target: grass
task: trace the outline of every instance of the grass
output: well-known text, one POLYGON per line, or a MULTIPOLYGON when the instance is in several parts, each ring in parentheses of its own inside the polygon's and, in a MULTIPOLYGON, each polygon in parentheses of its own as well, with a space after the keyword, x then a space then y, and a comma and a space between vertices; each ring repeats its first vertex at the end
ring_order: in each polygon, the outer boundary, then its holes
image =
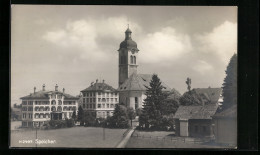
MULTIPOLYGON (((103 140, 103 128, 93 127, 75 127, 71 128, 68 128, 52 130, 38 130, 37 133, 37 138, 40 140, 55 140, 55 144, 45 144, 37 145, 37 147, 53 147, 86 148, 113 148, 121 141, 123 134, 126 130, 127 129, 105 129, 105 140, 103 140)), ((18 131, 11 131, 11 147, 36 147, 35 141, 36 137, 36 131, 34 130, 22 130, 18 131), (19 143, 19 140, 32 140, 33 142, 34 143, 19 143)))
POLYGON ((182 137, 174 137, 174 132, 160 131, 148 131, 150 132, 144 131, 140 131, 136 130, 128 142, 126 146, 126 148, 221 148, 221 146, 216 145, 212 143, 207 143, 197 142, 197 140, 194 144, 194 139, 192 138, 188 138, 184 139, 187 140, 184 142, 182 137), (138 138, 137 136, 138 134, 138 138))

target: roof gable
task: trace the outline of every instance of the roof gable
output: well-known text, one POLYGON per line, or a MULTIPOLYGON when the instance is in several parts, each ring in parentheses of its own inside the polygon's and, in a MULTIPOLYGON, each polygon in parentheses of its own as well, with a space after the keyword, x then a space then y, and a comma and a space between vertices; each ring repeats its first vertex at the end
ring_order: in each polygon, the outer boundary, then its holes
POLYGON ((69 94, 64 93, 59 91, 40 91, 33 93, 29 95, 19 98, 22 99, 49 99, 49 94, 60 94, 64 96, 64 99, 78 99, 78 98, 73 96, 69 94))
POLYGON ((203 95, 206 99, 211 101, 211 103, 217 103, 221 95, 222 91, 222 89, 220 88, 195 88, 194 91, 198 94, 199 94, 203 95))

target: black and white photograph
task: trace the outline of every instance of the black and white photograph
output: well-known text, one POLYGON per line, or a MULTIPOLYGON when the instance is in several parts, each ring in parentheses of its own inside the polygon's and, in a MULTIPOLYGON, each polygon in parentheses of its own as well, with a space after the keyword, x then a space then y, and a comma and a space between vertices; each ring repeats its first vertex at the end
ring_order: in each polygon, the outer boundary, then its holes
POLYGON ((237 149, 237 57, 239 56, 237 38, 237 22, 238 8, 234 6, 171 6, 105 5, 28 5, 12 4, 11 8, 10 31, 11 42, 10 59, 10 123, 10 148, 137 148, 208 149, 237 149))

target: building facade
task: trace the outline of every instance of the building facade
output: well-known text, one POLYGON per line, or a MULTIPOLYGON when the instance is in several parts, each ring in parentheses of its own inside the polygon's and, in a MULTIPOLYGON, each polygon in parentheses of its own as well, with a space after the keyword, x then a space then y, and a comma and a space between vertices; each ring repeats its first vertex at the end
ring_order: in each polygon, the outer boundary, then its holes
MULTIPOLYGON (((138 56, 139 50, 135 41, 133 41, 131 36, 132 32, 129 28, 125 31, 125 40, 120 43, 120 47, 118 51, 119 57, 119 62, 118 60, 119 68, 119 82, 118 80, 119 102, 121 104, 123 104, 134 109, 141 108, 143 104, 143 102, 146 97, 145 93, 146 91, 146 87, 144 86, 149 86, 149 84, 152 78, 152 74, 138 74, 137 67, 138 69, 138 56)), ((169 91, 171 90, 166 84, 162 82, 163 87, 164 85, 164 90, 162 91, 169 91)))
POLYGON ((115 108, 115 105, 119 103, 119 95, 116 89, 115 89, 111 86, 105 83, 104 79, 103 82, 99 83, 97 79, 95 84, 93 81, 90 86, 87 88, 81 91, 82 95, 82 106, 83 110, 88 112, 92 113, 92 116, 94 116, 97 118, 105 118, 108 116, 112 116, 115 108))
POLYGON ((198 88, 194 90, 197 94, 202 95, 205 99, 206 100, 210 101, 209 104, 204 105, 180 106, 176 112, 174 118, 175 116, 176 128, 176 135, 178 136, 191 137, 213 137, 214 135, 212 116, 216 113, 217 109, 218 109, 219 103, 221 101, 221 95, 222 89, 220 88, 198 88))
POLYGON ((73 111, 77 112, 78 106, 78 98, 71 95, 65 93, 65 89, 63 87, 63 91, 58 91, 58 85, 55 86, 55 90, 53 91, 46 91, 45 89, 45 85, 43 85, 42 90, 36 92, 36 87, 34 87, 34 92, 27 96, 21 97, 22 103, 22 127, 30 127, 41 126, 48 121, 52 120, 50 119, 56 120, 68 118, 69 119, 72 117, 73 111))

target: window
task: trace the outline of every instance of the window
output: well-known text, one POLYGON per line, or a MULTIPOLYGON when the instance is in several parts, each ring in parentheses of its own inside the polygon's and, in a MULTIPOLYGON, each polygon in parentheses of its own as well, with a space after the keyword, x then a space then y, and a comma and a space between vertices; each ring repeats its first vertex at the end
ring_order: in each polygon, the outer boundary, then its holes
POLYGON ((104 98, 102 98, 102 102, 106 102, 106 99, 104 98))
POLYGON ((105 108, 105 104, 102 104, 102 108, 105 108))
POLYGON ((93 108, 95 108, 95 104, 93 104, 93 108))
POLYGON ((134 63, 133 58, 132 54, 130 58, 131 58, 131 64, 133 64, 134 63))
POLYGON ((89 93, 86 93, 87 98, 89 95, 89 93))
POLYGON ((56 101, 54 100, 52 100, 51 103, 52 105, 56 105, 56 101))
POLYGON ((101 108, 101 104, 98 104, 98 108, 101 108))
POLYGON ((135 109, 139 108, 138 107, 138 97, 135 97, 135 109))
POLYGON ((98 92, 98 95, 101 95, 101 92, 98 92))
POLYGON ((39 115, 37 114, 35 114, 35 118, 39 118, 39 115))
POLYGON ((109 108, 109 104, 107 104, 107 108, 109 108))
POLYGON ((110 108, 114 108, 114 104, 110 104, 110 108))
POLYGON ((106 101, 109 102, 109 98, 108 97, 106 101))
POLYGON ((27 101, 22 101, 23 106, 24 105, 27 105, 27 101))
POLYGON ((92 103, 92 98, 90 98, 90 103, 92 103))
POLYGON ((93 98, 93 102, 96 102, 96 98, 93 98))
POLYGON ((23 113, 23 118, 26 118, 26 113, 23 113))
POLYGON ((56 111, 56 107, 54 106, 52 106, 51 111, 56 111))
POLYGON ((89 108, 89 104, 86 104, 87 110, 89 108))
POLYGON ((85 104, 83 104, 83 108, 85 108, 85 104))
POLYGON ((118 100, 119 99, 115 98, 115 102, 118 102, 118 100))
POLYGON ((206 132, 206 126, 203 126, 203 132, 206 132))
POLYGON ((89 108, 92 108, 92 104, 88 105, 91 107, 89 108))
POLYGON ((199 126, 195 125, 195 133, 199 132, 198 131, 198 127, 199 126))
POLYGON ((58 105, 62 105, 62 101, 60 99, 58 102, 58 105))
POLYGON ((83 98, 83 103, 85 103, 85 98, 83 98))
POLYGON ((136 57, 134 55, 133 59, 133 63, 136 64, 136 57))
POLYGON ((111 98, 111 102, 113 102, 113 98, 111 98))
POLYGON ((98 98, 98 102, 101 102, 101 98, 98 98))
POLYGON ((89 98, 87 98, 86 103, 89 103, 89 98))
POLYGON ((65 105, 63 108, 63 111, 67 111, 67 107, 65 105))

